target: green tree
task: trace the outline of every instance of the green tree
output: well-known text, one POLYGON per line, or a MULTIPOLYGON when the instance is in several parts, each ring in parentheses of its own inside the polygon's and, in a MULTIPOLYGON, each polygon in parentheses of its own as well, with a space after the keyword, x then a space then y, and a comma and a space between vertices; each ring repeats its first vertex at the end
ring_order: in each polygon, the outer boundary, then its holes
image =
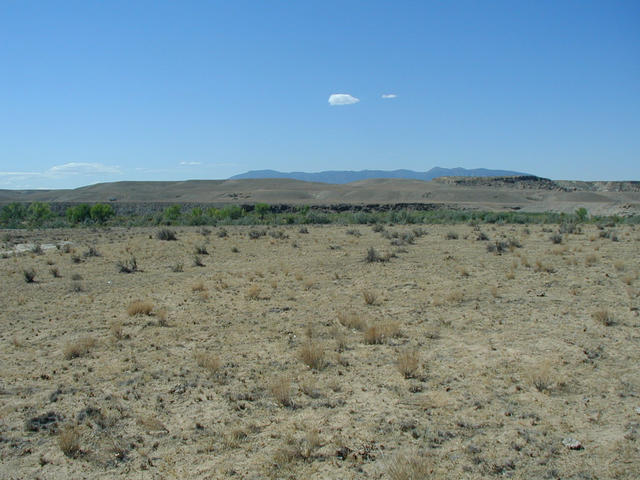
POLYGON ((27 210, 23 204, 16 202, 12 203, 4 206, 0 213, 0 219, 3 224, 10 225, 15 225, 20 222, 24 220, 27 214, 27 210))
POLYGON ((578 208, 575 212, 575 214, 579 222, 583 222, 587 220, 588 216, 588 212, 586 208, 582 207, 578 208))
POLYGON ((81 223, 91 218, 91 207, 87 204, 81 204, 76 206, 67 208, 66 213, 67 220, 71 223, 81 223))
POLYGON ((228 205, 219 210, 221 211, 219 213, 221 219, 229 218, 233 220, 241 218, 245 212, 240 206, 236 205, 228 205))
POLYGON ((191 210, 190 214, 189 223, 192 225, 202 225, 207 222, 206 221, 203 209, 199 207, 195 207, 191 210))
POLYGON ((101 224, 111 217, 115 215, 115 213, 111 205, 107 204, 96 204, 91 207, 90 212, 90 216, 92 220, 101 224))
POLYGON ((180 217, 181 213, 181 206, 179 205, 173 205, 169 207, 167 207, 164 211, 163 216, 165 220, 169 223, 173 223, 177 221, 180 217))
POLYGON ((270 207, 268 204, 264 203, 256 203, 254 207, 256 214, 258 214, 261 219, 264 219, 265 215, 270 211, 270 207))
POLYGON ((52 214, 49 203, 38 202, 34 202, 27 208, 27 217, 30 223, 34 225, 39 225, 52 217, 52 214))

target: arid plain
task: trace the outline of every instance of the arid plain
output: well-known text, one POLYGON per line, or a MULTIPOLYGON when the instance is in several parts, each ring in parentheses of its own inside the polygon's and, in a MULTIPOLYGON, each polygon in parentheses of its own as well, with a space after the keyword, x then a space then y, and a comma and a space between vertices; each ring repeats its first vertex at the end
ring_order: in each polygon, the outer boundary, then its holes
POLYGON ((5 231, 5 253, 0 262, 0 345, 0 478, 126 478, 131 479, 174 478, 391 478, 556 478, 569 479, 637 478, 640 474, 640 317, 640 231, 631 225, 600 229, 592 224, 556 237, 558 225, 388 226, 176 227, 176 241, 157 239, 158 228, 5 231), (18 243, 53 244, 59 247, 16 254, 6 253, 18 243))

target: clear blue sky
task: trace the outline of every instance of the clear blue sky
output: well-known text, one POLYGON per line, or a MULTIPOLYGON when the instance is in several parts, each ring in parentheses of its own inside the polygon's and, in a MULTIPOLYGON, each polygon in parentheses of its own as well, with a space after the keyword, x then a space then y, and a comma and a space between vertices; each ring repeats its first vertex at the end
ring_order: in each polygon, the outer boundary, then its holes
POLYGON ((60 1, 0 0, 0 188, 52 188, 75 187, 102 181, 223 178, 252 169, 315 171, 406 168, 425 172, 433 166, 512 169, 557 179, 640 179, 640 1, 612 1, 326 1, 60 1), (348 94, 360 100, 356 103, 331 107, 328 101, 331 94, 348 94))

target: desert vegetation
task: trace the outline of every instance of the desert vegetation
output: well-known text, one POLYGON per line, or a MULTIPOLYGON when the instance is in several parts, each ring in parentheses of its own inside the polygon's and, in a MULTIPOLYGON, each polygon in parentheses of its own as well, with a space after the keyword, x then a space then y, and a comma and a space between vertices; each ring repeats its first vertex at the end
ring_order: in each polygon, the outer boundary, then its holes
MULTIPOLYGON (((2 319, 0 358, 3 368, 0 478, 317 478, 372 479, 457 478, 637 478, 640 467, 640 374, 638 370, 640 230, 622 220, 610 228, 585 215, 556 222, 470 222, 471 212, 455 213, 468 220, 412 225, 410 211, 402 222, 372 223, 369 227, 298 221, 316 215, 334 215, 311 210, 295 212, 289 224, 266 206, 257 213, 231 209, 196 214, 183 207, 161 211, 160 221, 140 227, 119 227, 119 213, 94 221, 86 209, 69 213, 73 228, 3 230, 5 255, 0 260, 2 319), (216 222, 187 226, 183 218, 207 218, 211 212, 220 217, 216 222), (14 251, 13 244, 42 245, 41 251, 14 251), (169 242, 157 234, 167 227, 176 237, 169 242), (549 239, 556 233, 563 237, 558 244, 549 239)), ((43 218, 55 214, 41 205, 30 212, 43 218)), ((510 220, 544 218, 509 212, 510 220)), ((357 219, 375 219, 376 213, 357 219)))

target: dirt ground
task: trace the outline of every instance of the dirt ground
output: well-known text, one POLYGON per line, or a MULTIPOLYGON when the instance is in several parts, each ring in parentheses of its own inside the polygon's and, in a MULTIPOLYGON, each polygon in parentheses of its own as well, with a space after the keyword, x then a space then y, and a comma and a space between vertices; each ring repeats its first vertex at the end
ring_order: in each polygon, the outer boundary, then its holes
POLYGON ((371 479, 462 478, 635 479, 640 477, 640 279, 640 231, 630 226, 600 230, 593 225, 551 240, 558 226, 388 226, 377 232, 370 226, 261 227, 177 228, 175 242, 156 239, 157 229, 64 230, 3 232, 5 252, 0 260, 0 478, 254 479, 267 478, 371 479), (60 245, 39 252, 8 253, 18 243, 60 245))

